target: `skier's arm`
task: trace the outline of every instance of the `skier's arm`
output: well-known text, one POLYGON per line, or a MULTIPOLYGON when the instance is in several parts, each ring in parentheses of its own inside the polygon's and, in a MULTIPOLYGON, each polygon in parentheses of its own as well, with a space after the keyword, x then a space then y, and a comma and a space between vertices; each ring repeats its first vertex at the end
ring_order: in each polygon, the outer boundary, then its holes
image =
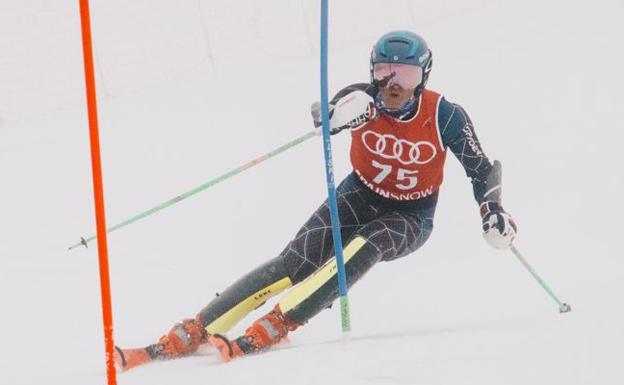
MULTIPOLYGON (((443 144, 451 150, 462 165, 473 186, 473 191, 475 199, 480 206, 485 200, 500 202, 500 188, 495 188, 495 185, 488 185, 488 179, 493 167, 483 150, 475 132, 472 122, 461 106, 454 104, 443 99, 440 103, 438 114, 438 123, 443 144)), ((491 182, 497 182, 491 178, 491 182)))
MULTIPOLYGON (((373 85, 366 83, 357 83, 344 88, 337 93, 329 103, 330 131, 332 135, 348 128, 355 128, 365 123, 373 117, 376 112, 374 108, 373 96, 376 91, 373 85)), ((319 102, 314 102, 311 107, 311 112, 314 122, 315 127, 321 127, 321 107, 319 102)))
POLYGON ((451 150, 463 166, 467 175, 471 180, 475 199, 479 205, 485 239, 492 247, 504 249, 510 246, 516 234, 517 228, 511 216, 503 210, 501 203, 502 172, 500 162, 496 161, 492 164, 486 156, 476 135, 472 122, 461 106, 451 103, 443 99, 440 104, 438 115, 438 122, 443 144, 451 150))

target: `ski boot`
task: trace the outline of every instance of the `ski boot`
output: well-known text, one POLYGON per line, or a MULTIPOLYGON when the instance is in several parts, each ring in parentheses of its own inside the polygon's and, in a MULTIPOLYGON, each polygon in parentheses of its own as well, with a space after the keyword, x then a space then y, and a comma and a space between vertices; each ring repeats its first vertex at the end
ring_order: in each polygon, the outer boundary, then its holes
POLYGON ((208 335, 198 319, 187 319, 180 323, 176 324, 167 334, 161 337, 158 343, 150 345, 144 348, 128 349, 122 349, 116 346, 115 349, 114 359, 119 370, 125 371, 150 362, 156 360, 174 359, 189 355, 197 351, 200 345, 208 341, 208 335))
POLYGON ((224 361, 228 362, 235 358, 249 354, 258 353, 266 350, 283 340, 289 332, 296 329, 300 326, 292 321, 287 319, 282 313, 278 304, 274 309, 269 313, 256 321, 248 328, 243 336, 231 341, 226 337, 220 334, 211 335, 208 339, 211 344, 219 351, 224 361))

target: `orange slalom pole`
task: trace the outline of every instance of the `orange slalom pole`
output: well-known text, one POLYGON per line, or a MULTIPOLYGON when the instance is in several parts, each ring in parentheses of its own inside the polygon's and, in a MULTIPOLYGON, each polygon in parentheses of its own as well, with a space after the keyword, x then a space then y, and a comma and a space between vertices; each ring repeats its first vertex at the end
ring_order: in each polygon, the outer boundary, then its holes
POLYGON ((104 199, 100 153, 94 69, 90 21, 89 4, 88 0, 79 0, 83 50, 88 116, 90 137, 91 155, 96 222, 101 291, 101 298, 103 315, 108 385, 116 385, 116 372, 114 362, 114 351, 112 306, 109 273, 107 244, 104 199))

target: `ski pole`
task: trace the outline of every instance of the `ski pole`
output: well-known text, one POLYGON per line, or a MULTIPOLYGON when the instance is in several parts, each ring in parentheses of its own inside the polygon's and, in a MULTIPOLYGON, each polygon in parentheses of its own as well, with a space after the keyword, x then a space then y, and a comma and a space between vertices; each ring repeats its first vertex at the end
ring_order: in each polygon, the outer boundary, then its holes
MULTIPOLYGON (((320 129, 315 129, 261 156, 246 163, 223 174, 177 196, 149 209, 111 227, 107 228, 106 234, 135 222, 175 204, 189 197, 205 190, 266 160, 275 156, 313 137, 321 134, 320 129)), ((69 251, 81 245, 88 247, 88 243, 96 239, 97 235, 92 235, 86 238, 81 237, 79 242, 69 247, 69 251)))
POLYGON ((516 247, 512 245, 511 250, 517 258, 526 268, 536 280, 542 287, 559 306, 559 312, 562 313, 571 312, 571 307, 569 304, 561 302, 559 299, 549 287, 527 262, 520 253, 516 247))

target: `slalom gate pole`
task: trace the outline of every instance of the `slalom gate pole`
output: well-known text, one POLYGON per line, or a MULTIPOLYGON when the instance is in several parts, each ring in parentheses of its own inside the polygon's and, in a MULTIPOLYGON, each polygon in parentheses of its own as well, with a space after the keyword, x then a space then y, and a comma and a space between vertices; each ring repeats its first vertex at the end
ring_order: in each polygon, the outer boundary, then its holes
MULTIPOLYGON (((263 155, 210 180, 198 186, 147 210, 131 217, 107 229, 106 232, 109 233, 123 227, 140 220, 155 213, 171 206, 187 198, 205 190, 264 161, 273 157, 315 136, 320 135, 319 129, 315 129, 263 155)), ((81 245, 88 247, 88 243, 97 238, 96 234, 86 238, 82 237, 80 241, 69 247, 69 251, 81 245)))
POLYGON ((108 385, 116 385, 116 373, 113 352, 114 347, 112 307, 108 261, 105 216, 105 211, 100 153, 94 69, 89 7, 89 0, 79 0, 84 63, 87 104, 90 139, 94 197, 95 205, 96 225, 98 236, 98 249, 102 307, 106 357, 107 377, 108 385))
POLYGON ((321 0, 321 57, 320 64, 321 86, 321 103, 322 129, 324 149, 325 166, 328 192, 328 200, 331 217, 332 231, 337 264, 340 302, 341 317, 343 336, 345 340, 349 338, 349 334, 351 330, 349 305, 347 293, 346 275, 344 263, 342 238, 341 237, 341 227, 338 212, 335 187, 329 122, 328 77, 327 61, 328 41, 328 0, 321 0))
POLYGON ((562 313, 571 312, 571 307, 569 304, 561 302, 559 299, 549 287, 535 271, 522 256, 516 247, 512 245, 511 250, 517 258, 525 267, 542 287, 549 295, 559 306, 559 312, 562 313))

